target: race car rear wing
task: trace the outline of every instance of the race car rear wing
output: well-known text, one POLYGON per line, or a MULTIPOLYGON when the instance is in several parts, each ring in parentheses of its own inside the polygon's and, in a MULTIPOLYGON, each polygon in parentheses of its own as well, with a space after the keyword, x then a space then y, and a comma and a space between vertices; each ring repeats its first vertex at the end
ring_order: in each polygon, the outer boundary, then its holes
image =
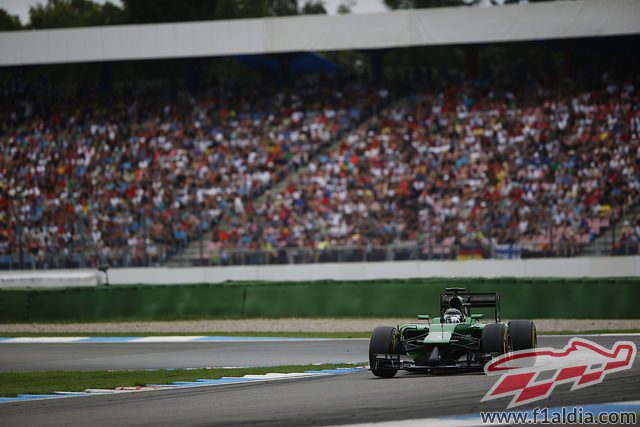
POLYGON ((456 308, 460 305, 467 316, 471 315, 470 308, 494 308, 494 314, 496 323, 500 321, 500 295, 497 293, 478 293, 466 292, 466 288, 446 288, 444 293, 440 295, 440 314, 442 318, 446 310, 450 308, 456 308))

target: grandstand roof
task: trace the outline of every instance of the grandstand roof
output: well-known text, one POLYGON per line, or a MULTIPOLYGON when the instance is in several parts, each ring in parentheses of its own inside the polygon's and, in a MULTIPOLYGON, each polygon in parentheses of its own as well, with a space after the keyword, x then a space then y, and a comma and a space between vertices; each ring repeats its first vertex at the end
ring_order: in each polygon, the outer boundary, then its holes
POLYGON ((322 15, 162 24, 133 25, 32 31, 0 32, 0 66, 55 63, 235 55, 284 52, 387 48, 422 45, 440 45, 514 41, 636 34, 640 33, 640 0, 581 0, 537 3, 486 8, 464 7, 411 10, 374 14, 327 16, 322 15))

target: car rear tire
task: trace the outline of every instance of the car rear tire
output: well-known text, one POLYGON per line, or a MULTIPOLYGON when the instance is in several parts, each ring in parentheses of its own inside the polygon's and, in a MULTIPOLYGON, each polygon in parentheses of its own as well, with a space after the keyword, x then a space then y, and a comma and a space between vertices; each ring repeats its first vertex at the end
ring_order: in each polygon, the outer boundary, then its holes
POLYGON ((397 351, 399 336, 396 328, 385 326, 375 327, 372 333, 370 340, 369 351, 369 363, 371 371, 375 376, 385 378, 391 378, 395 376, 398 370, 399 369, 382 368, 378 368, 375 354, 398 354, 398 349, 397 351))
POLYGON ((493 324, 487 324, 484 328, 482 332, 480 346, 481 344, 481 352, 486 353, 499 354, 497 355, 505 354, 511 350, 511 340, 508 326, 503 323, 495 323, 493 324))
POLYGON ((508 323, 508 327, 511 338, 513 351, 532 349, 537 348, 537 334, 534 322, 530 320, 513 320, 508 323))

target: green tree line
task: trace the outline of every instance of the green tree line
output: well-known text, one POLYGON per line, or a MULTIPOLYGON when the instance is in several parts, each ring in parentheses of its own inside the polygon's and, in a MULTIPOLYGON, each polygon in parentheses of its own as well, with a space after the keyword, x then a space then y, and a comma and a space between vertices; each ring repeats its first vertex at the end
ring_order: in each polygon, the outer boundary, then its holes
POLYGON ((108 25, 154 23, 265 17, 270 16, 287 16, 301 14, 327 14, 323 0, 306 0, 301 4, 296 0, 189 0, 185 1, 167 0, 122 0, 122 6, 109 2, 101 4, 88 0, 48 0, 44 3, 39 3, 29 8, 29 22, 23 25, 17 17, 0 8, 0 31, 11 31, 25 29, 45 29, 108 25))
MULTIPOLYGON (((23 25, 18 17, 0 8, 0 31, 12 31, 24 29, 45 29, 108 25, 177 22, 225 19, 250 18, 273 16, 286 16, 302 14, 327 14, 324 0, 122 0, 120 6, 108 1, 102 5, 89 0, 47 0, 29 8, 29 22, 23 25)), ((404 9, 438 7, 469 5, 484 1, 489 1, 493 4, 515 3, 523 0, 379 0, 389 9, 404 9)), ((337 10, 338 13, 349 13, 358 0, 342 0, 337 10)), ((532 1, 550 1, 548 0, 528 0, 532 1)))

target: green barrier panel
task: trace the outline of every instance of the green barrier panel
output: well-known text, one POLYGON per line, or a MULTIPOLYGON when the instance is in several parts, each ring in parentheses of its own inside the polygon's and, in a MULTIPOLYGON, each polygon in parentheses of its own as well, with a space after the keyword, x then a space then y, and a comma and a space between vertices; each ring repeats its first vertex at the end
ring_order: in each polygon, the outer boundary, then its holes
POLYGON ((454 283, 450 281, 435 280, 424 283, 416 282, 392 282, 380 283, 354 282, 338 284, 304 284, 258 285, 247 288, 245 315, 252 317, 380 317, 413 316, 419 313, 439 314, 439 295, 446 287, 461 286, 475 292, 500 292, 502 316, 506 318, 640 318, 640 311, 635 303, 640 297, 640 283, 606 283, 573 281, 567 283, 524 280, 500 283, 459 281, 454 283))
POLYGON ((178 286, 139 286, 84 288, 74 288, 55 290, 13 290, 0 292, 0 322, 76 321, 133 320, 145 320, 220 317, 240 317, 244 290, 242 286, 198 285, 180 285, 178 286))
POLYGON ((0 322, 27 322, 29 309, 28 304, 28 293, 21 291, 4 291, 0 293, 0 322))
POLYGON ((287 317, 412 317, 418 314, 438 315, 439 294, 447 287, 460 286, 474 292, 500 292, 503 318, 640 318, 637 303, 640 299, 640 282, 639 278, 593 279, 452 279, 432 278, 391 281, 385 280, 341 282, 328 281, 271 283, 265 282, 240 282, 221 284, 130 286, 44 290, 0 290, 0 322, 48 322, 130 320, 160 320, 198 318, 287 317))

